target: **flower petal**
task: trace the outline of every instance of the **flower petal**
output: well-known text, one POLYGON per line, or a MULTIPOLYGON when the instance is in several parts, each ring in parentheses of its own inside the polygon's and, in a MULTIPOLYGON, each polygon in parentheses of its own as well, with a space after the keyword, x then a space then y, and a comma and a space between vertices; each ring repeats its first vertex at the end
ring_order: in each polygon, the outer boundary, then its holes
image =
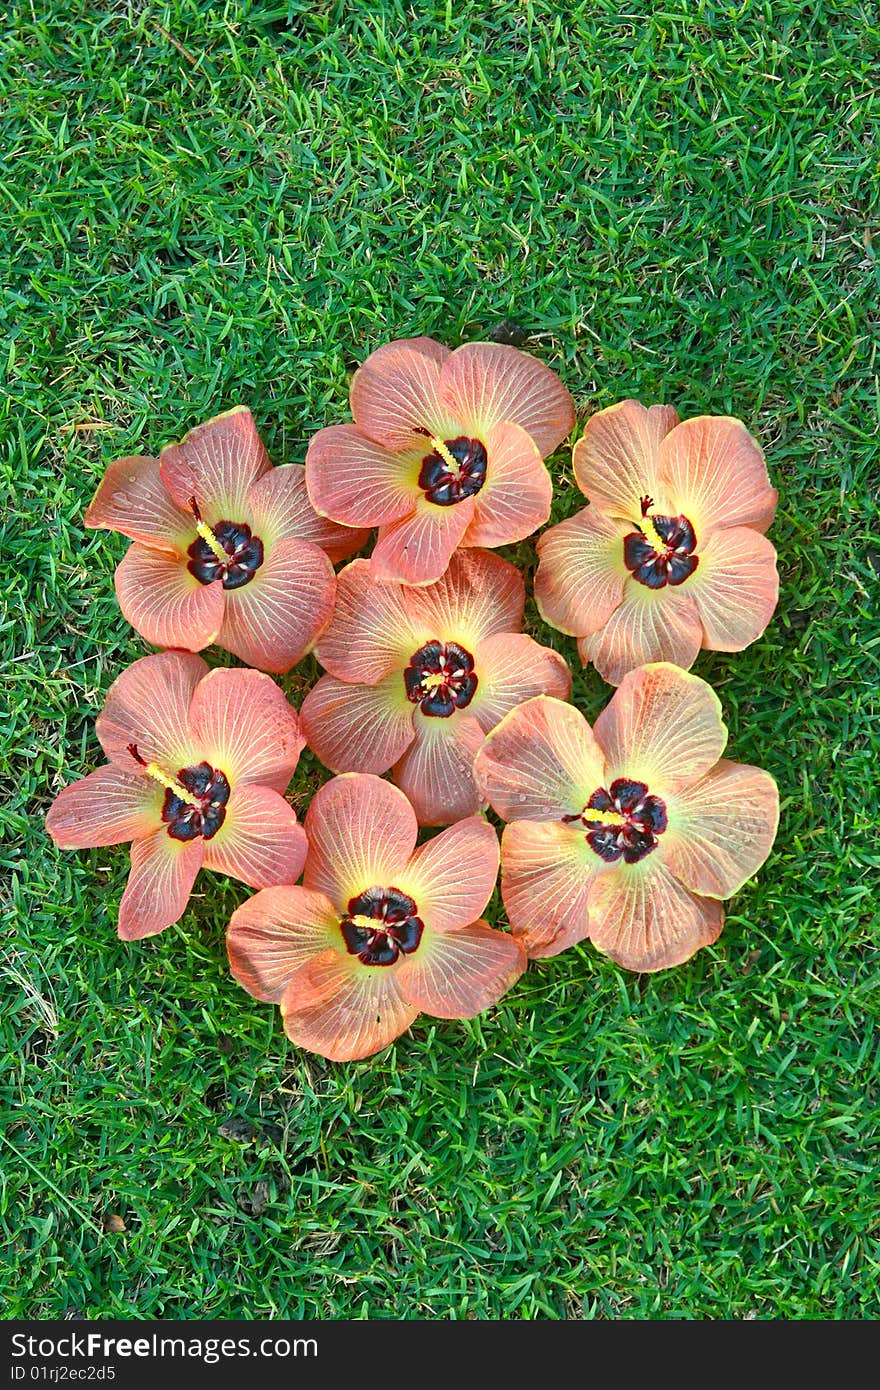
POLYGON ((568 665, 560 654, 552 649, 541 645, 523 633, 497 633, 480 643, 475 656, 475 666, 478 676, 478 687, 468 711, 487 733, 516 706, 533 697, 544 695, 566 700, 570 694, 571 677, 568 665))
POLYGON ((282 793, 287 787, 305 743, 298 715, 270 676, 257 671, 238 669, 215 669, 204 676, 194 691, 189 716, 189 729, 200 756, 223 770, 233 786, 257 783, 282 793))
POLYGON ((596 413, 588 420, 583 434, 573 449, 573 465, 577 484, 589 500, 608 515, 633 521, 641 517, 640 498, 646 495, 652 496, 659 512, 666 501, 658 470, 658 452, 661 441, 678 423, 678 414, 671 406, 657 405, 646 408, 637 401, 628 399, 596 413))
POLYGON ((421 455, 413 448, 403 452, 393 452, 371 439, 355 425, 347 424, 320 429, 309 442, 306 459, 306 481, 311 504, 319 514, 349 526, 364 527, 387 524, 411 514, 422 494, 418 481, 421 455))
POLYGON ((679 884, 656 854, 637 864, 623 866, 594 876, 589 893, 590 937, 597 949, 628 970, 650 972, 672 967, 687 960, 700 948, 717 940, 723 925, 724 916, 720 904, 713 899, 697 897, 679 884))
POLYGON ((269 1002, 279 1002, 297 974, 316 956, 329 949, 337 948, 341 940, 338 916, 326 895, 305 888, 284 886, 267 888, 251 897, 233 912, 227 931, 227 947, 232 975, 254 998, 269 1002))
POLYGON ((694 599, 704 630, 703 645, 711 650, 740 651, 760 636, 768 625, 777 604, 779 585, 774 547, 764 535, 747 526, 713 529, 699 549, 699 565, 687 586, 694 599))
POLYGON ((444 641, 457 641, 471 651, 484 639, 496 633, 520 632, 525 602, 525 586, 521 575, 514 565, 489 551, 480 549, 462 549, 455 552, 444 575, 435 584, 413 593, 409 601, 410 611, 421 615, 422 630, 428 638, 444 641))
POLYGON ((350 389, 351 410, 358 427, 371 439, 391 449, 399 449, 413 445, 414 431, 423 430, 442 438, 453 437, 459 433, 455 417, 440 400, 438 392, 441 364, 449 359, 449 351, 429 338, 398 340, 381 346, 370 355, 354 375, 350 389))
POLYGON ((594 724, 595 737, 606 756, 606 786, 619 777, 647 782, 651 792, 660 793, 693 785, 715 765, 726 747, 727 729, 723 722, 720 702, 710 684, 672 665, 660 662, 630 673, 594 724))
POLYGON ((418 1010, 435 1017, 450 1019, 471 1018, 497 1003, 522 974, 527 964, 524 949, 512 936, 492 928, 480 919, 452 932, 435 932, 426 927, 418 950, 406 959, 399 972, 397 982, 402 997, 418 1010))
POLYGON ((300 988, 299 977, 291 985, 281 1004, 287 1035, 294 1043, 333 1061, 357 1060, 372 1055, 387 1046, 409 1027, 419 1012, 400 995, 397 970, 364 966, 354 957, 328 950, 309 964, 303 973, 307 978, 305 989, 300 988), (297 1008, 297 997, 307 997, 306 990, 321 1002, 297 1008))
POLYGON ((179 442, 162 448, 160 456, 160 475, 165 487, 180 507, 188 509, 193 496, 209 525, 224 520, 239 522, 247 518, 247 495, 250 487, 272 467, 251 413, 245 406, 238 406, 195 427, 179 442))
POLYGON ((521 943, 530 958, 543 958, 553 956, 589 936, 588 895, 593 878, 603 869, 601 861, 588 845, 585 834, 560 823, 520 820, 506 826, 502 838, 502 897, 514 937, 521 943))
POLYGON ((157 934, 178 920, 186 908, 193 885, 203 861, 205 841, 201 837, 192 841, 184 842, 171 838, 164 826, 150 836, 135 840, 131 847, 131 872, 119 907, 118 934, 122 940, 137 940, 157 934))
POLYGON ((324 675, 306 697, 301 710, 303 729, 309 745, 323 764, 335 772, 384 773, 401 757, 413 739, 413 706, 408 700, 401 672, 395 671, 373 686, 347 684, 329 675, 324 675))
POLYGON ((651 662, 672 662, 684 669, 692 665, 700 649, 703 633, 695 600, 683 586, 653 590, 630 578, 624 586, 622 602, 612 613, 602 628, 578 640, 578 649, 583 661, 594 664, 602 677, 611 684, 619 684, 627 673, 651 662))
POLYGON ((196 751, 189 730, 189 710, 196 687, 208 671, 207 664, 198 656, 180 652, 162 652, 140 658, 120 674, 111 686, 96 724, 96 733, 105 755, 129 774, 135 765, 127 745, 135 743, 144 758, 176 771, 189 764, 196 751))
POLYGON ((474 816, 461 821, 440 833, 416 850, 405 871, 403 881, 396 885, 415 899, 418 914, 433 933, 454 930, 475 922, 485 908, 493 892, 499 869, 499 847, 496 832, 483 817, 474 816))
POLYGON ((483 741, 483 732, 477 720, 458 711, 447 719, 424 715, 419 708, 414 710, 415 740, 393 769, 394 780, 410 800, 421 825, 446 825, 480 811, 482 803, 473 778, 473 758, 483 741))
POLYGON ((213 643, 222 627, 225 607, 224 592, 220 580, 204 585, 189 572, 182 557, 134 541, 115 571, 115 589, 122 613, 140 635, 156 646, 199 651, 213 643))
POLYGON ((665 488, 674 496, 677 510, 688 516, 700 540, 708 528, 718 526, 750 526, 760 532, 766 531, 774 517, 778 494, 770 484, 763 453, 742 422, 730 417, 699 416, 680 423, 664 440, 658 453, 658 464, 665 488))
POLYGON ((374 885, 393 886, 395 875, 402 873, 415 847, 418 830, 415 812, 401 791, 389 782, 368 774, 345 774, 325 783, 313 797, 305 821, 309 850, 304 877, 306 887, 325 893, 339 911, 346 911, 350 899, 374 885))
POLYGON ((738 892, 767 859, 775 839, 779 815, 779 798, 775 781, 763 770, 723 759, 698 782, 674 794, 669 803, 669 825, 659 841, 663 859, 677 879, 694 892, 717 898, 727 898, 738 892))
POLYGON ((317 643, 316 653, 323 666, 338 679, 358 683, 374 684, 389 672, 402 670, 408 663, 410 656, 433 634, 425 628, 415 590, 400 584, 376 584, 371 576, 371 566, 369 560, 355 560, 338 574, 336 602, 331 622, 317 643))
POLYGON ((317 546, 305 540, 285 539, 276 543, 266 554, 264 562, 247 585, 227 592, 224 621, 217 636, 217 642, 249 665, 277 673, 285 673, 304 656, 331 619, 335 594, 335 576, 328 555, 317 546))
POLYGON ((538 697, 518 706, 490 734, 475 758, 475 774, 479 786, 499 816, 506 820, 555 821, 568 814, 579 815, 596 789, 604 785, 604 756, 584 716, 571 705, 550 697, 538 697))
POLYGON ((340 525, 319 515, 310 504, 307 490, 305 469, 302 465, 291 464, 272 468, 255 482, 248 492, 247 502, 253 521, 253 529, 268 546, 280 539, 296 539, 307 540, 323 549, 334 564, 346 559, 362 547, 369 537, 368 531, 340 525))
POLYGON ((152 833, 159 825, 164 792, 157 784, 141 776, 127 774, 115 765, 100 767, 61 791, 52 804, 46 818, 46 827, 54 842, 64 849, 78 849, 125 843, 152 833))
POLYGON ((590 506, 545 531, 537 542, 539 564, 534 583, 535 601, 544 620, 561 631, 576 636, 586 636, 601 629, 621 602, 629 572, 624 562, 623 538, 630 528, 630 523, 608 517, 594 506, 590 506))
POLYGON ((412 515, 381 528, 370 561, 372 577, 378 581, 394 581, 416 585, 427 585, 437 580, 445 571, 456 548, 461 542, 473 517, 475 497, 468 497, 450 507, 441 507, 421 498, 412 515))
POLYGON ((175 553, 186 549, 196 535, 192 515, 177 506, 160 479, 158 460, 150 457, 134 456, 116 460, 109 465, 96 493, 85 514, 84 525, 89 528, 107 528, 152 546, 175 553))
POLYGON ((576 422, 572 397, 556 374, 540 360, 527 353, 506 345, 480 342, 460 346, 444 362, 440 377, 440 398, 450 411, 464 426, 478 434, 484 433, 503 421, 514 422, 532 437, 542 457, 546 457, 567 437, 576 422))
POLYGON ((266 786, 239 786, 233 788, 226 809, 226 816, 220 830, 206 842, 204 864, 206 868, 235 878, 254 888, 294 884, 303 871, 308 845, 306 835, 292 808, 279 793, 266 786))
POLYGON ((517 424, 506 421, 495 425, 486 433, 485 440, 488 460, 486 482, 475 498, 474 516, 465 538, 467 545, 495 546, 517 542, 530 535, 549 519, 552 499, 552 480, 533 438, 517 424))

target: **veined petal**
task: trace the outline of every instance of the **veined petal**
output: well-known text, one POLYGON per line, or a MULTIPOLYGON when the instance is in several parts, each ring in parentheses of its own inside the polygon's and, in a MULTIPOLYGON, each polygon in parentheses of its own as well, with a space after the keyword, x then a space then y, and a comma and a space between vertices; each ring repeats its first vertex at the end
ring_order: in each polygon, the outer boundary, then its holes
POLYGON ((607 516, 591 505, 545 531, 536 543, 540 562, 534 581, 534 599, 544 620, 559 630, 574 636, 586 636, 601 629, 621 602, 629 572, 624 562, 623 537, 631 528, 631 524, 607 516))
POLYGON ((674 876, 690 890, 715 898, 727 898, 738 892, 767 859, 775 839, 779 814, 779 799, 775 781, 763 770, 722 759, 704 778, 674 794, 668 802, 669 825, 659 841, 662 858, 674 876))
POLYGON ((46 818, 46 827, 54 842, 62 848, 77 849, 119 844, 149 835, 159 826, 164 793, 155 782, 140 776, 127 774, 115 765, 101 766, 75 783, 63 789, 51 806, 46 818))
POLYGON ((529 434, 543 457, 547 456, 567 437, 576 422, 572 397, 556 374, 540 360, 527 353, 506 345, 490 343, 470 343, 457 348, 444 362, 440 376, 440 397, 455 418, 479 435, 504 421, 513 422, 529 434))
POLYGON ((247 516, 247 495, 251 486, 272 467, 250 410, 242 405, 194 427, 181 441, 162 448, 160 455, 160 473, 163 484, 181 508, 189 509, 190 499, 194 497, 207 523, 214 524, 221 520, 240 521, 247 516))
POLYGON ((522 577, 514 565, 487 550, 462 548, 454 553, 446 571, 435 584, 410 593, 410 612, 421 615, 421 630, 427 638, 462 643, 471 653, 477 644, 496 633, 520 632, 525 602, 525 588, 522 577))
POLYGON ((357 527, 368 527, 387 524, 412 514, 422 493, 418 485, 420 456, 413 447, 402 452, 394 452, 371 439, 357 425, 345 424, 320 429, 309 442, 306 459, 306 481, 311 504, 318 513, 339 523, 357 527))
POLYGON ((278 541, 266 554, 265 559, 248 585, 227 592, 224 619, 216 641, 249 665, 277 673, 285 673, 302 658, 328 624, 332 613, 335 594, 335 574, 326 552, 310 542, 294 538, 278 541))
POLYGON ((305 468, 301 465, 291 464, 272 468, 258 479, 249 490, 247 502, 253 521, 253 529, 267 547, 282 539, 299 539, 309 541, 324 550, 334 564, 346 559, 362 547, 369 537, 368 531, 340 525, 318 514, 310 504, 306 484, 305 468))
POLYGON ((699 566, 687 583, 703 625, 703 645, 711 650, 740 651, 760 636, 768 625, 777 604, 779 583, 776 567, 776 550, 764 535, 749 526, 713 529, 699 548, 699 566))
POLYGON ((475 758, 475 774, 478 785, 499 816, 506 820, 556 821, 566 814, 579 815, 596 789, 605 785, 604 756, 584 716, 571 705, 550 697, 537 697, 516 707, 489 735, 475 758))
POLYGON ((584 663, 593 662, 603 679, 612 684, 619 684, 628 673, 650 662, 672 662, 684 669, 692 665, 700 649, 703 632, 695 600, 684 585, 653 590, 630 578, 624 585, 622 601, 599 630, 578 639, 578 649, 584 663))
POLYGON ((303 974, 308 978, 304 988, 300 988, 300 976, 293 982, 281 1003, 286 1033, 294 1043, 333 1061, 351 1061, 370 1056, 386 1047, 408 1028, 419 1012, 401 997, 397 969, 364 966, 354 957, 328 950, 309 964, 303 974), (297 1008, 298 1001, 309 994, 319 999, 319 1003, 297 1008))
POLYGON ((583 434, 574 447, 573 462, 576 481, 582 492, 601 510, 611 516, 635 522, 641 515, 640 498, 646 495, 652 496, 658 512, 663 514, 666 497, 658 469, 658 454, 661 441, 678 424, 679 418, 674 408, 662 405, 647 407, 629 398, 597 413, 588 420, 583 434))
POLYGON ((316 653, 323 666, 338 679, 356 683, 374 684, 391 671, 401 671, 421 645, 434 634, 426 628, 415 590, 401 584, 378 584, 372 579, 370 560, 353 561, 337 577, 336 603, 331 621, 317 643, 316 653))
POLYGON ((553 956, 589 936, 588 897, 592 880, 603 868, 602 862, 588 845, 585 834, 561 823, 520 820, 506 826, 502 838, 502 897, 514 937, 521 943, 530 958, 543 958, 553 956))
POLYGON ((158 460, 151 457, 134 456, 116 460, 109 465, 96 493, 84 516, 84 526, 95 529, 104 528, 115 531, 151 546, 177 553, 186 549, 196 535, 192 515, 177 506, 160 479, 158 460))
POLYGON ((478 687, 468 711, 480 724, 484 732, 488 733, 514 708, 526 700, 545 694, 566 701, 571 691, 571 675, 565 659, 551 648, 542 646, 524 633, 497 633, 481 642, 475 655, 475 667, 478 674, 478 687))
MULTIPOLYGON (((493 892, 499 869, 499 847, 496 832, 483 817, 473 816, 451 826, 417 849, 404 872, 403 880, 395 885, 415 899, 418 914, 433 933, 453 931, 475 922, 485 908, 493 892)), ((415 955, 420 955, 421 945, 415 955)))
POLYGON ((205 845, 204 867, 237 879, 251 887, 258 888, 293 884, 302 872, 307 850, 306 835, 292 808, 279 793, 265 786, 238 786, 233 789, 226 808, 226 816, 220 829, 205 845))
POLYGON ((659 856, 655 854, 637 864, 620 866, 594 877, 589 892, 590 937, 596 947, 626 969, 642 972, 653 972, 683 963, 701 947, 714 942, 720 934, 724 918, 720 903, 713 899, 697 897, 679 884, 659 856))
POLYGON ((351 898, 373 886, 394 886, 395 875, 402 873, 415 847, 418 830, 416 815, 406 796, 389 782, 368 774, 345 774, 325 783, 313 797, 305 819, 309 848, 304 877, 306 887, 325 893, 338 911, 345 912, 351 898))
POLYGON ((350 386, 351 409, 358 426, 369 438, 393 450, 413 445, 415 431, 424 430, 441 438, 453 437, 460 432, 455 417, 440 399, 438 390, 442 363, 449 359, 449 351, 430 339, 419 338, 398 340, 381 346, 371 354, 355 373, 350 386))
POLYGON ((341 942, 338 917, 333 906, 324 894, 298 887, 269 887, 251 897, 233 913, 227 931, 227 947, 232 975, 254 998, 269 1002, 279 1002, 297 974, 314 958, 329 949, 338 949, 341 942))
POLYGON ((415 739, 393 770, 394 780, 411 802, 420 825, 445 825, 477 813, 483 805, 473 777, 473 758, 483 741, 483 732, 477 720, 458 711, 447 719, 426 716, 417 708, 413 718, 415 739))
POLYGON ((416 585, 426 585, 434 582, 444 573, 456 548, 461 542, 473 516, 475 499, 472 495, 449 507, 438 506, 422 498, 411 515, 381 528, 370 561, 372 577, 378 581, 393 581, 416 585))
POLYGON ((446 1019, 471 1018, 497 1003, 526 969, 526 957, 522 946, 510 935, 493 929, 484 921, 479 919, 453 932, 437 932, 426 926, 419 949, 406 959, 399 970, 397 981, 401 995, 413 1007, 432 1016, 446 1019))
POLYGON ((552 499, 552 480, 535 442, 525 429, 508 420, 494 425, 486 434, 487 466, 486 482, 475 498, 474 516, 465 538, 466 545, 495 546, 517 542, 530 535, 549 519, 552 499))
POLYGON ((184 843, 170 836, 163 826, 149 836, 134 841, 131 847, 131 872, 119 907, 118 934, 122 940, 137 940, 157 934, 179 919, 186 907, 196 877, 203 862, 205 841, 201 838, 184 843))
POLYGON ((720 702, 711 685, 673 665, 660 662, 629 673, 594 724, 594 735, 606 758, 605 786, 620 777, 645 781, 652 792, 660 794, 693 785, 715 765, 726 747, 727 733, 720 702))
POLYGON ((115 571, 115 589, 122 613, 140 635, 156 646, 198 651, 214 643, 222 626, 225 608, 224 592, 220 580, 204 585, 190 574, 182 557, 134 541, 115 571))
POLYGON ((675 500, 676 510, 687 515, 700 540, 706 531, 717 526, 749 526, 764 533, 774 518, 778 493, 771 487, 762 450, 741 421, 730 417, 700 416, 681 422, 663 441, 658 454, 658 465, 665 489, 675 500))
POLYGON ((413 705, 408 701, 401 671, 394 671, 373 686, 347 684, 329 675, 324 675, 306 697, 301 710, 303 728, 309 745, 324 765, 335 772, 384 773, 399 759, 413 740, 413 705))
POLYGON ((286 789, 305 743, 298 715, 270 676, 258 671, 238 669, 215 669, 204 676, 194 691, 189 716, 189 729, 200 756, 225 772, 232 786, 260 784, 282 793, 286 789))
POLYGON ((193 654, 178 652, 162 652, 140 658, 120 674, 111 686, 96 724, 96 734, 107 758, 131 774, 135 765, 127 746, 134 743, 144 759, 176 770, 189 764, 196 752, 189 729, 189 711, 195 688, 209 670, 203 659, 193 654))

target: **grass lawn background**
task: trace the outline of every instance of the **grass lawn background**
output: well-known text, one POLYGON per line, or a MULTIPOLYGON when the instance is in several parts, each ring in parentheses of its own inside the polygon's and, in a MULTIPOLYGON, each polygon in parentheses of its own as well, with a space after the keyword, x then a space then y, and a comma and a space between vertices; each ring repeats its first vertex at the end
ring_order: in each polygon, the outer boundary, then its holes
MULTIPOLYGON (((878 1316, 878 725, 871 720, 880 656, 876 343, 877 13, 863 3, 594 3, 78 4, 13 7, 2 39, 3 549, 4 925, 2 929, 0 1306, 7 1316, 482 1318, 878 1316), (117 611, 111 575, 128 542, 82 529, 82 513, 110 459, 157 449, 205 417, 243 401, 253 409, 275 462, 302 461, 312 431, 347 418, 347 375, 374 346, 393 337, 427 332, 450 345, 486 336, 509 315, 574 393, 580 418, 625 396, 742 417, 764 445, 781 498, 773 535, 783 578, 779 611, 764 636, 742 655, 701 654, 694 670, 717 686, 731 730, 730 756, 769 768, 783 795, 781 833, 767 867, 732 903, 721 941, 672 974, 629 976, 585 945, 531 968, 498 1008, 470 1024, 422 1020, 394 1046, 370 1062, 332 1066, 287 1044, 276 1009, 250 999, 225 971, 224 924, 249 890, 206 873, 181 924, 141 946, 117 942, 114 917, 127 872, 126 850, 57 853, 41 825, 52 795, 101 761, 92 721, 115 674, 147 650, 117 611), (124 1235, 101 1231, 110 1214, 125 1221, 124 1235)), ((581 507, 565 448, 553 457, 556 520, 581 507)), ((611 694, 592 670, 576 676, 574 700, 593 719, 611 694)), ((578 665, 574 642, 545 627, 529 604, 529 630, 578 665)), ((300 811, 324 775, 306 755, 292 787, 300 811)), ((297 705, 318 670, 309 659, 282 683, 297 705)), ((503 552, 533 569, 533 545, 503 552)))

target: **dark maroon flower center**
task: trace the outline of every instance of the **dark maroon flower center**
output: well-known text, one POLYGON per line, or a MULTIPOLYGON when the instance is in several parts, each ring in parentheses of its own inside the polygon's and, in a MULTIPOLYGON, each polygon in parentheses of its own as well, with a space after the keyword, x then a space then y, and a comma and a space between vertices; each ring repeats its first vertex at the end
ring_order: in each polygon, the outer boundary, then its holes
POLYGON ((429 642, 414 653, 404 674, 407 697, 412 703, 418 704, 425 715, 445 718, 470 704, 478 685, 478 678, 474 670, 474 658, 468 651, 454 642, 442 643, 436 640, 429 642))
POLYGON ((253 534, 249 524, 222 520, 210 527, 203 521, 195 500, 190 498, 190 505, 200 533, 187 550, 188 559, 187 568, 199 582, 206 585, 220 579, 224 589, 238 589, 249 583, 264 560, 264 546, 262 540, 253 534))
POLYGON ((463 436, 440 441, 420 427, 415 432, 426 436, 434 447, 422 460, 418 481, 428 500, 439 506, 450 506, 479 492, 485 482, 487 466, 487 451, 480 440, 463 436))
POLYGON ((191 794, 191 799, 184 800, 170 789, 166 789, 161 819, 166 822, 169 835, 178 840, 189 841, 201 836, 208 841, 219 831, 226 817, 226 807, 230 794, 230 785, 226 775, 206 762, 181 769, 176 776, 176 781, 191 794))
POLYGON ((373 886, 349 901, 346 916, 340 921, 341 930, 348 952, 356 956, 364 965, 387 966, 393 964, 401 954, 409 955, 418 948, 424 928, 413 899, 394 887, 373 886))
POLYGON ((672 517, 648 514, 654 500, 648 496, 641 498, 642 523, 632 523, 638 528, 624 537, 624 562, 636 580, 647 587, 654 589, 682 584, 697 568, 700 559, 693 552, 696 545, 696 536, 691 522, 683 515, 672 517))
POLYGON ((666 830, 668 822, 666 806, 662 798, 649 793, 647 785, 643 782, 620 778, 612 782, 609 789, 599 788, 593 793, 580 815, 567 815, 562 818, 567 823, 579 822, 587 829, 586 838, 592 849, 606 862, 615 862, 623 858, 626 863, 633 864, 644 858, 656 848, 659 835, 666 830))

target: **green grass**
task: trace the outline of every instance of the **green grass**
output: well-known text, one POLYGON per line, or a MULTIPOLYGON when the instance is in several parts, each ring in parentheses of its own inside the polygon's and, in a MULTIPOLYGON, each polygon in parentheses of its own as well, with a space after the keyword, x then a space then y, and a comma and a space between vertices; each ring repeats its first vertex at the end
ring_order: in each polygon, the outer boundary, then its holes
MULTIPOLYGON (((0 1305, 8 1315, 445 1318, 877 1317, 879 1276, 878 1127, 877 724, 871 715, 880 655, 876 345, 877 15, 867 4, 735 3, 497 3, 58 4, 12 9, 1 45, 5 145, 0 160, 5 349, 3 424, 5 923, 2 929, 2 1242, 0 1305), (92 722, 114 674, 146 649, 117 612, 111 578, 125 541, 82 529, 82 511, 111 458, 154 450, 201 419, 242 400, 253 408, 276 461, 302 460, 310 432, 346 417, 346 374, 372 348, 390 337, 427 332, 450 344, 485 336, 507 315, 530 331, 529 347, 563 375, 584 418, 624 395, 744 418, 763 443, 782 498, 774 530, 784 580, 778 614, 762 639, 741 655, 702 654, 695 669, 719 688, 731 729, 731 756, 766 766, 780 782, 784 815, 772 860, 733 902, 721 941, 675 973, 628 977, 587 945, 532 967, 499 1008, 471 1024, 422 1021, 371 1062, 334 1067, 287 1044, 276 1011, 245 996, 224 969, 223 924, 248 890, 205 874, 180 926, 139 947, 115 940, 115 908, 128 870, 125 850, 57 853, 41 826, 51 796, 100 760, 92 722), (125 1234, 102 1234, 109 1213, 123 1217, 125 1234), (230 1116, 252 1127, 229 1138, 230 1116)), ((556 520, 581 506, 565 449, 555 455, 556 520)), ((594 718, 610 692, 593 673, 577 675, 574 699, 594 718)), ((306 757, 294 785, 301 809, 322 774, 306 757)), ((543 627, 530 607, 530 630, 576 662, 574 644, 543 627)), ((283 683, 298 702, 316 670, 310 661, 283 683)), ((531 567, 527 543, 509 553, 531 567)))

